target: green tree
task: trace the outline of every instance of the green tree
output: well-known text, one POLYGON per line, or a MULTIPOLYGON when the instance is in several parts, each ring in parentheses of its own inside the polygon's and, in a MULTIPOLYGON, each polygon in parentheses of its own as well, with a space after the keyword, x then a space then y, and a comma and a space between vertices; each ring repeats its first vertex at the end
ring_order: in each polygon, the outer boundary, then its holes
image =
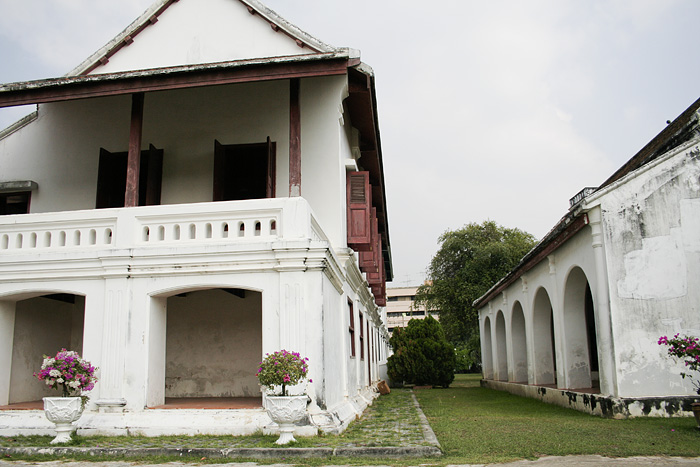
POLYGON ((389 378, 395 382, 404 382, 425 385, 448 387, 453 380, 456 363, 454 348, 447 340, 439 322, 429 315, 424 319, 411 319, 405 329, 396 328, 390 340, 394 352, 388 359, 387 366, 389 378))
POLYGON ((458 230, 445 232, 437 239, 440 246, 428 268, 428 282, 419 288, 416 295, 416 305, 423 306, 429 311, 437 311, 447 339, 456 345, 462 343, 466 344, 472 334, 478 334, 478 322, 477 311, 471 304, 486 292, 499 280, 515 267, 522 258, 536 243, 536 239, 530 234, 516 228, 505 228, 492 221, 486 221, 481 224, 471 223, 458 230))

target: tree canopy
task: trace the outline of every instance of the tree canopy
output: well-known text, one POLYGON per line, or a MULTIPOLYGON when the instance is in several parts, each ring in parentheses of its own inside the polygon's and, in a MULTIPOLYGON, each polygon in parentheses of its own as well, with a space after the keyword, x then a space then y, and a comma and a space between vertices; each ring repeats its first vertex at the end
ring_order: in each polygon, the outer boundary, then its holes
POLYGON ((498 281, 517 265, 520 260, 536 243, 534 236, 516 228, 506 228, 491 221, 486 221, 480 224, 471 223, 458 230, 444 232, 438 239, 440 246, 428 267, 428 282, 419 288, 416 295, 416 305, 425 307, 429 311, 437 311, 447 339, 456 344, 467 341, 472 333, 477 327, 477 310, 471 305, 498 281))

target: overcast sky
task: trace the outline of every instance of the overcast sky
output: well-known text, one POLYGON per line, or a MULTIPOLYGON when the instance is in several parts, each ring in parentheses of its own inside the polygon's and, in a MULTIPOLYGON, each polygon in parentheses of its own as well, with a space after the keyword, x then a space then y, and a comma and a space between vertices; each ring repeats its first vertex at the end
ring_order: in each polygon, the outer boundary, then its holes
MULTIPOLYGON (((700 0, 452 0, 437 2, 410 0, 266 0, 266 4, 294 24, 331 45, 360 49, 363 61, 375 69, 395 279, 393 286, 420 284, 442 231, 489 219, 507 227, 518 227, 541 238, 568 210, 568 199, 587 186, 597 186, 700 96, 700 72, 697 25, 700 14, 700 0)), ((64 75, 127 26, 151 4, 151 0, 0 0, 0 82, 31 80, 64 75)), ((2 128, 16 115, 3 111, 0 118, 2 128)))

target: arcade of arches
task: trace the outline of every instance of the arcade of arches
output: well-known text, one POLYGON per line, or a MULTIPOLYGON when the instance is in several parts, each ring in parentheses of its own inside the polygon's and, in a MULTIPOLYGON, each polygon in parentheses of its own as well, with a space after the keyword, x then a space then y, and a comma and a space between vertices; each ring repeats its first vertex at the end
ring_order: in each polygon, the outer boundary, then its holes
POLYGON ((539 285, 527 301, 529 294, 522 294, 509 303, 504 296, 499 308, 494 307, 495 300, 489 303, 488 311, 482 310, 480 321, 482 341, 482 360, 484 379, 489 380, 580 390, 587 392, 599 392, 599 369, 595 311, 593 296, 588 278, 580 267, 574 267, 568 274, 562 291, 543 285, 539 285), (560 307, 554 297, 560 297, 560 307))

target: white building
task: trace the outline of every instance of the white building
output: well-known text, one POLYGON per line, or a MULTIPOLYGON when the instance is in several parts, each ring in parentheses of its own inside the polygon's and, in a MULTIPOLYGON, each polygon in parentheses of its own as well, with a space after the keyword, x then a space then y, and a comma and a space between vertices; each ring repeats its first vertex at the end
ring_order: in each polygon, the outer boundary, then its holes
POLYGON ((618 417, 641 415, 669 416, 689 413, 694 391, 690 382, 678 376, 683 367, 672 362, 658 343, 660 335, 700 335, 700 131, 699 99, 598 188, 585 189, 571 201, 571 209, 521 263, 474 304, 478 309, 485 385, 599 414, 618 417))
POLYGON ((0 107, 38 103, 38 111, 0 133, 0 348, 0 435, 49 433, 51 429, 37 401, 50 392, 32 376, 46 355, 65 347, 75 350, 101 369, 89 408, 78 423, 81 433, 252 433, 268 425, 255 372, 263 355, 282 349, 298 351, 310 360, 311 428, 338 431, 363 411, 374 395, 373 386, 383 375, 388 334, 382 318, 386 280, 392 276, 382 162, 373 73, 354 50, 331 47, 300 30, 255 0, 159 0, 118 36, 64 77, 0 86, 0 107))
POLYGON ((386 306, 387 320, 387 325, 390 335, 396 327, 406 327, 411 319, 424 319, 428 314, 434 318, 439 320, 439 314, 435 312, 426 312, 425 307, 416 305, 414 300, 419 286, 409 286, 405 287, 389 287, 386 291, 387 302, 386 306))

